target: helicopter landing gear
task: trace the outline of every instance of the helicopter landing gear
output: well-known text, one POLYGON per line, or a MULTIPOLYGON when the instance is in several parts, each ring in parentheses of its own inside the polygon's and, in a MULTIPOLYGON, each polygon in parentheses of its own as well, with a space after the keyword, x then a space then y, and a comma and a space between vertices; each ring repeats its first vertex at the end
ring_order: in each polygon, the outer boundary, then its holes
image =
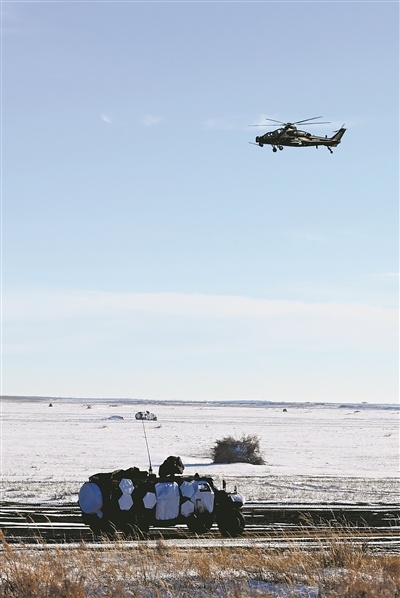
POLYGON ((283 146, 279 145, 278 148, 281 152, 283 150, 283 146))
POLYGON ((332 149, 328 146, 327 147, 328 150, 332 155, 333 153, 332 149))
POLYGON ((272 150, 274 153, 277 152, 277 148, 278 147, 274 146, 273 145, 272 150))

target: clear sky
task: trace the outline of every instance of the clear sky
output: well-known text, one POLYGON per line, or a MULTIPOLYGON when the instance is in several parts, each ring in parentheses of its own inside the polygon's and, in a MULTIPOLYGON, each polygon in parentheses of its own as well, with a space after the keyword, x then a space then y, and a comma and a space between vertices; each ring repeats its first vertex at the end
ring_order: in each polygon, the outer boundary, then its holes
POLYGON ((333 401, 397 402, 398 393, 399 2, 150 2, 54 2, 2 1, 2 394, 155 399, 333 401), (332 155, 324 148, 286 148, 279 153, 247 143, 265 129, 248 127, 271 118, 286 122, 320 116, 330 124, 306 127, 312 132, 329 136, 344 123, 348 130, 332 155))

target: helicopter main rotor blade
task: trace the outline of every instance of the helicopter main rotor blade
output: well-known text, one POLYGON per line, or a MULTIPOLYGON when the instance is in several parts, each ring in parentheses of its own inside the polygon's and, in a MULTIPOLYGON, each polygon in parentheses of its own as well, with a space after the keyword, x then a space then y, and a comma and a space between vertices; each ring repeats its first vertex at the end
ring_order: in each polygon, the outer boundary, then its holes
POLYGON ((294 125, 299 124, 313 120, 315 120, 323 117, 321 116, 311 117, 313 118, 304 119, 299 121, 291 122, 287 122, 287 123, 274 119, 269 118, 265 118, 265 120, 272 122, 278 123, 284 125, 294 125))
POLYGON ((264 120, 271 121, 270 123, 260 124, 252 124, 247 126, 257 127, 261 127, 276 126, 275 122, 276 123, 288 128, 295 125, 300 124, 306 123, 311 125, 318 124, 329 124, 331 121, 309 122, 323 117, 321 116, 311 117, 313 118, 304 119, 299 121, 291 122, 284 123, 284 122, 273 119, 267 118, 264 120))
MULTIPOLYGON (((309 121, 314 120, 321 118, 323 117, 321 116, 316 116, 318 117, 314 117, 298 121, 289 124, 295 124, 293 125, 305 123, 309 121)), ((329 121, 324 121, 320 123, 309 123, 312 124, 327 124, 328 122, 329 121)))
MULTIPOLYGON (((319 122, 306 123, 306 126, 310 125, 311 127, 311 125, 320 124, 328 124, 331 122, 329 121, 317 121, 319 122)), ((303 124, 301 123, 291 123, 294 124, 303 124)))
POLYGON ((275 124, 252 124, 247 126, 251 126, 264 127, 269 126, 276 126, 276 124, 284 125, 287 123, 284 123, 281 121, 273 119, 265 118, 265 120, 270 121, 275 124))
MULTIPOLYGON (((266 127, 270 126, 273 127, 277 125, 269 124, 262 125, 258 124, 250 124, 249 127, 266 127)), ((291 127, 295 127, 296 124, 302 124, 300 123, 282 123, 283 126, 287 128, 291 127)), ((312 123, 308 123, 311 127, 311 125, 320 124, 328 124, 331 122, 329 121, 321 121, 319 122, 312 123)))
POLYGON ((275 119, 265 118, 265 120, 266 120, 277 123, 282 124, 286 124, 281 121, 275 119))

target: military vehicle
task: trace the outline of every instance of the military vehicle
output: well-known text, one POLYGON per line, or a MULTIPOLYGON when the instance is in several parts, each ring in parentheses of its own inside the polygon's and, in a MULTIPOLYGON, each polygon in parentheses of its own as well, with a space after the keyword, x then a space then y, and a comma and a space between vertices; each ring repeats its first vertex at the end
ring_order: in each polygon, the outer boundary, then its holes
POLYGON ((142 471, 137 467, 106 473, 98 473, 89 477, 89 481, 84 483, 80 489, 78 502, 81 510, 84 523, 90 526, 95 535, 104 535, 112 538, 120 532, 126 537, 140 538, 145 536, 151 527, 169 527, 185 523, 190 531, 196 534, 203 534, 210 530, 215 521, 223 536, 234 537, 244 534, 245 522, 242 511, 244 499, 236 489, 232 492, 227 492, 225 481, 222 489, 218 489, 211 477, 196 474, 192 476, 182 475, 184 467, 180 458, 170 456, 160 467, 158 476, 149 471, 142 471))

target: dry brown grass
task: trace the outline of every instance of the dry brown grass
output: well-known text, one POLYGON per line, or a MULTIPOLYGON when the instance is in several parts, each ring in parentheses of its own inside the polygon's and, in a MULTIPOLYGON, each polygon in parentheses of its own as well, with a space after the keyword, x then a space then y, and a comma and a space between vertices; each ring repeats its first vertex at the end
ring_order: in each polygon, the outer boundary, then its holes
POLYGON ((203 598, 210 596, 217 598, 273 597, 273 584, 280 584, 287 588, 287 597, 297 596, 293 589, 298 585, 314 588, 320 598, 400 598, 400 562, 398 556, 369 553, 363 546, 342 538, 334 538, 314 551, 301 550, 295 546, 280 551, 248 546, 236 547, 179 548, 161 539, 154 545, 144 541, 140 543, 92 546, 85 543, 76 548, 43 545, 14 548, 3 539, 3 549, 0 553, 0 598, 75 598, 92 597, 113 598, 203 598))

